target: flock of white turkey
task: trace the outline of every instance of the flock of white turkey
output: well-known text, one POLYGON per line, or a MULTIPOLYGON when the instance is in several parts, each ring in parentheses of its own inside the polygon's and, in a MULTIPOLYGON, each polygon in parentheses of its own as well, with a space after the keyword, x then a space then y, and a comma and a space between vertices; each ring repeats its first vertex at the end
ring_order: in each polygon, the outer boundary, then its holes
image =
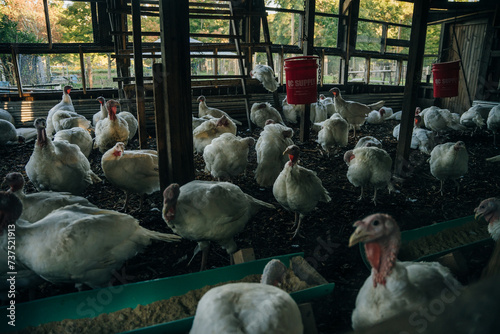
MULTIPOLYGON (((143 228, 132 215, 102 209, 80 196, 91 183, 102 182, 102 176, 110 183, 126 193, 123 211, 128 208, 130 194, 138 194, 142 196, 159 191, 158 156, 155 150, 125 150, 137 131, 137 120, 128 112, 117 113, 118 101, 99 98, 101 108, 93 117, 92 123, 76 113, 70 98, 71 86, 65 86, 62 101, 50 110, 46 119, 35 119, 37 137, 33 152, 25 166, 26 174, 38 192, 25 194, 23 190, 25 180, 21 174, 14 171, 5 177, 4 184, 9 190, 0 193, 1 228, 16 224, 17 261, 22 268, 23 286, 39 285, 41 279, 54 283, 85 284, 93 288, 108 285, 112 273, 154 240, 175 242, 182 238, 198 242, 194 253, 203 252, 202 269, 206 267, 209 242, 216 242, 231 255, 238 249, 234 239, 259 210, 277 208, 273 205, 246 194, 230 180, 243 175, 253 178, 260 187, 271 189, 277 203, 295 215, 292 239, 302 235, 299 231, 304 217, 316 209, 318 202, 331 202, 333 195, 322 183, 316 172, 300 165, 301 150, 293 141, 293 126, 303 114, 303 106, 289 105, 283 100, 283 116, 268 103, 254 103, 249 117, 257 127, 262 128, 258 139, 238 136, 237 126, 242 124, 220 109, 208 107, 204 96, 199 96, 199 115, 193 118, 194 153, 203 157, 206 172, 218 181, 193 181, 181 186, 173 184, 163 191, 163 219, 176 235, 157 232, 143 228), (104 175, 97 176, 91 169, 88 158, 92 148, 102 152, 101 164, 104 175), (255 147, 257 167, 254 171, 247 171, 249 152, 255 147)), ((359 292, 352 320, 354 329, 370 326, 403 311, 414 310, 427 304, 442 290, 440 284, 460 284, 440 264, 397 262, 400 241, 399 228, 394 218, 384 214, 373 214, 355 223, 356 231, 351 235, 350 245, 364 241, 368 260, 372 266, 372 273, 359 292)), ((353 186, 361 189, 361 200, 367 187, 373 187, 373 212, 384 211, 377 204, 377 191, 386 187, 390 192, 395 190, 392 174, 393 160, 376 137, 368 136, 360 138, 354 148, 347 150, 349 131, 353 130, 353 137, 365 122, 374 126, 388 120, 400 119, 401 112, 395 113, 380 101, 371 105, 343 100, 339 88, 332 88, 333 98, 322 96, 311 109, 312 130, 317 132, 318 152, 325 151, 327 160, 342 157, 348 167, 346 177, 353 186)), ((463 141, 442 142, 448 131, 458 131, 467 136, 485 126, 495 135, 500 126, 500 107, 475 106, 461 115, 436 107, 417 109, 411 147, 429 155, 429 172, 441 182, 440 193, 444 193, 443 184, 446 180, 456 181, 467 173, 469 156, 463 141)), ((497 240, 500 227, 500 201, 490 198, 476 207, 476 215, 485 217, 490 232, 497 240)), ((279 303, 266 313, 278 321, 266 327, 258 323, 254 333, 268 333, 271 328, 279 328, 297 317, 295 308, 287 301, 283 301, 285 316, 277 315, 279 303)), ((0 146, 19 140, 21 136, 12 134, 12 120, 2 119, 0 125, 0 146)), ((205 312, 223 312, 228 305, 213 307, 206 301, 205 312)), ((228 291, 210 294, 226 303, 232 297, 220 297, 228 291)), ((195 320, 194 332, 204 332, 200 324, 195 320)), ((397 125, 392 133, 397 140, 400 131, 397 125)), ((196 318, 209 317, 203 311, 199 310, 196 318)), ((251 288, 240 286, 238 294, 251 288)), ((5 254, 2 258, 2 266, 7 266, 5 254)), ((2 253, 7 239, 2 239, 2 253)), ((303 328, 298 324, 292 328, 303 328)))

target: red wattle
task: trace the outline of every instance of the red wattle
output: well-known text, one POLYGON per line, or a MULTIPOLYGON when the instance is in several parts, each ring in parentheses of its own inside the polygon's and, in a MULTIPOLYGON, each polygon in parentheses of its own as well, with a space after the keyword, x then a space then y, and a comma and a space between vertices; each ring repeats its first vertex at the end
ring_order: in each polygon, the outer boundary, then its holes
POLYGON ((365 252, 367 260, 369 261, 371 265, 376 271, 380 271, 381 260, 381 256, 382 252, 381 248, 379 244, 374 242, 370 242, 372 243, 366 243, 365 246, 365 252))

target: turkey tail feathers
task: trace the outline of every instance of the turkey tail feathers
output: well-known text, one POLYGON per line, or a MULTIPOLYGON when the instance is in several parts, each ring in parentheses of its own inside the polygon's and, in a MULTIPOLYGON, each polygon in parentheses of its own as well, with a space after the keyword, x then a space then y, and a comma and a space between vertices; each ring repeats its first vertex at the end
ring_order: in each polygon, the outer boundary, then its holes
POLYGON ((374 110, 378 110, 384 106, 385 105, 385 101, 383 100, 379 101, 378 102, 367 105, 370 109, 374 110))

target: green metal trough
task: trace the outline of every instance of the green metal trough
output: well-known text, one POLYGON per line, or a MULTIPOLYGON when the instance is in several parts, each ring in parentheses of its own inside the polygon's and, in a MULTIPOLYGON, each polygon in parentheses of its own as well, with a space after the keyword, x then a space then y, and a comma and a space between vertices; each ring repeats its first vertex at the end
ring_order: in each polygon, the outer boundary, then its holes
MULTIPOLYGON (((110 313, 126 308, 135 308, 139 304, 146 305, 156 301, 184 294, 192 290, 226 281, 237 280, 253 274, 261 274, 268 261, 272 259, 278 259, 288 266, 291 258, 297 256, 303 256, 303 253, 294 253, 210 270, 189 274, 92 290, 67 294, 21 303, 15 305, 15 327, 10 326, 6 317, 10 311, 5 307, 1 307, 4 320, 0 322, 0 333, 6 333, 23 329, 29 326, 36 326, 45 323, 67 319, 92 318, 104 313, 110 313)), ((128 333, 186 333, 191 327, 194 316, 184 319, 142 328, 134 330, 128 333)), ((331 294, 334 288, 334 282, 317 286, 290 294, 298 304, 320 297, 331 294)))

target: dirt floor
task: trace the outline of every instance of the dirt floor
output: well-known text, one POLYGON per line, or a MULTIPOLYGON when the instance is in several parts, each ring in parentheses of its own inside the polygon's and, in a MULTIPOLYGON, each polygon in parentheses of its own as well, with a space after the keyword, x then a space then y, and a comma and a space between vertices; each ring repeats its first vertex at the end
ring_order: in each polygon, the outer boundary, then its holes
MULTIPOLYGON (((389 213, 399 222, 402 231, 470 215, 482 199, 498 196, 500 177, 497 169, 500 165, 486 162, 485 158, 500 154, 500 148, 493 148, 493 136, 485 130, 479 131, 472 136, 468 133, 452 133, 440 138, 441 142, 461 140, 465 142, 469 155, 469 172, 459 180, 460 190, 458 196, 452 181, 445 183, 444 197, 439 194, 439 182, 430 173, 426 155, 412 149, 405 178, 394 180, 396 191, 390 194, 385 190, 380 191, 376 207, 371 201, 372 189, 368 189, 364 199, 357 200, 361 190, 351 185, 346 177, 347 167, 343 160, 345 150, 352 149, 359 138, 368 135, 375 136, 383 142, 383 146, 394 160, 397 142, 392 136, 392 130, 398 121, 388 121, 380 125, 363 125, 355 140, 350 133, 348 146, 338 154, 329 156, 322 155, 314 133, 308 142, 298 143, 298 128, 293 138, 302 150, 300 164, 315 171, 332 197, 331 203, 322 203, 305 219, 301 232, 306 237, 290 240, 289 228, 294 215, 284 210, 273 197, 271 189, 260 188, 255 182, 253 172, 256 166, 255 150, 251 149, 246 176, 241 176, 233 181, 245 191, 257 198, 274 204, 278 209, 261 211, 235 239, 240 248, 253 248, 257 259, 298 252, 303 252, 311 265, 330 282, 336 283, 333 295, 314 301, 313 306, 318 329, 322 333, 342 333, 350 330, 350 318, 358 291, 370 272, 362 261, 358 247, 347 248, 348 239, 353 230, 353 222, 375 212, 389 213)), ((187 239, 177 244, 155 243, 144 252, 129 260, 126 266, 126 282, 134 282, 195 272, 199 269, 201 256, 196 257, 190 266, 186 266, 196 245, 187 239)), ((101 153, 95 150, 90 157, 93 170, 104 180, 103 184, 91 185, 83 195, 100 207, 108 209, 118 209, 123 205, 124 194, 106 181, 100 165, 101 153)), ((33 142, 11 147, 0 147, 0 178, 13 171, 23 172, 27 181, 24 169, 34 146, 33 142)), ((148 197, 145 208, 132 214, 146 228, 166 232, 171 232, 161 217, 162 197, 160 191, 148 197)), ((458 278, 465 284, 476 281, 493 248, 491 244, 464 252, 469 271, 458 278)), ((36 290, 36 298, 42 298, 75 291, 73 286, 44 283, 36 290)), ((210 252, 208 267, 213 268, 229 265, 229 258, 226 252, 218 246, 213 246, 210 252)), ((211 176, 204 172, 204 162, 200 156, 195 156, 196 179, 211 180, 211 176)), ((258 138, 260 128, 252 132, 239 132, 240 136, 251 136, 258 138)), ((28 292, 22 292, 17 301, 28 301, 28 292)), ((136 138, 127 148, 139 148, 136 138)), ((34 192, 32 184, 28 182, 26 192, 34 192)), ((131 203, 134 207, 138 206, 138 198, 134 197, 131 203)), ((150 139, 151 147, 155 147, 154 139, 150 139)))

